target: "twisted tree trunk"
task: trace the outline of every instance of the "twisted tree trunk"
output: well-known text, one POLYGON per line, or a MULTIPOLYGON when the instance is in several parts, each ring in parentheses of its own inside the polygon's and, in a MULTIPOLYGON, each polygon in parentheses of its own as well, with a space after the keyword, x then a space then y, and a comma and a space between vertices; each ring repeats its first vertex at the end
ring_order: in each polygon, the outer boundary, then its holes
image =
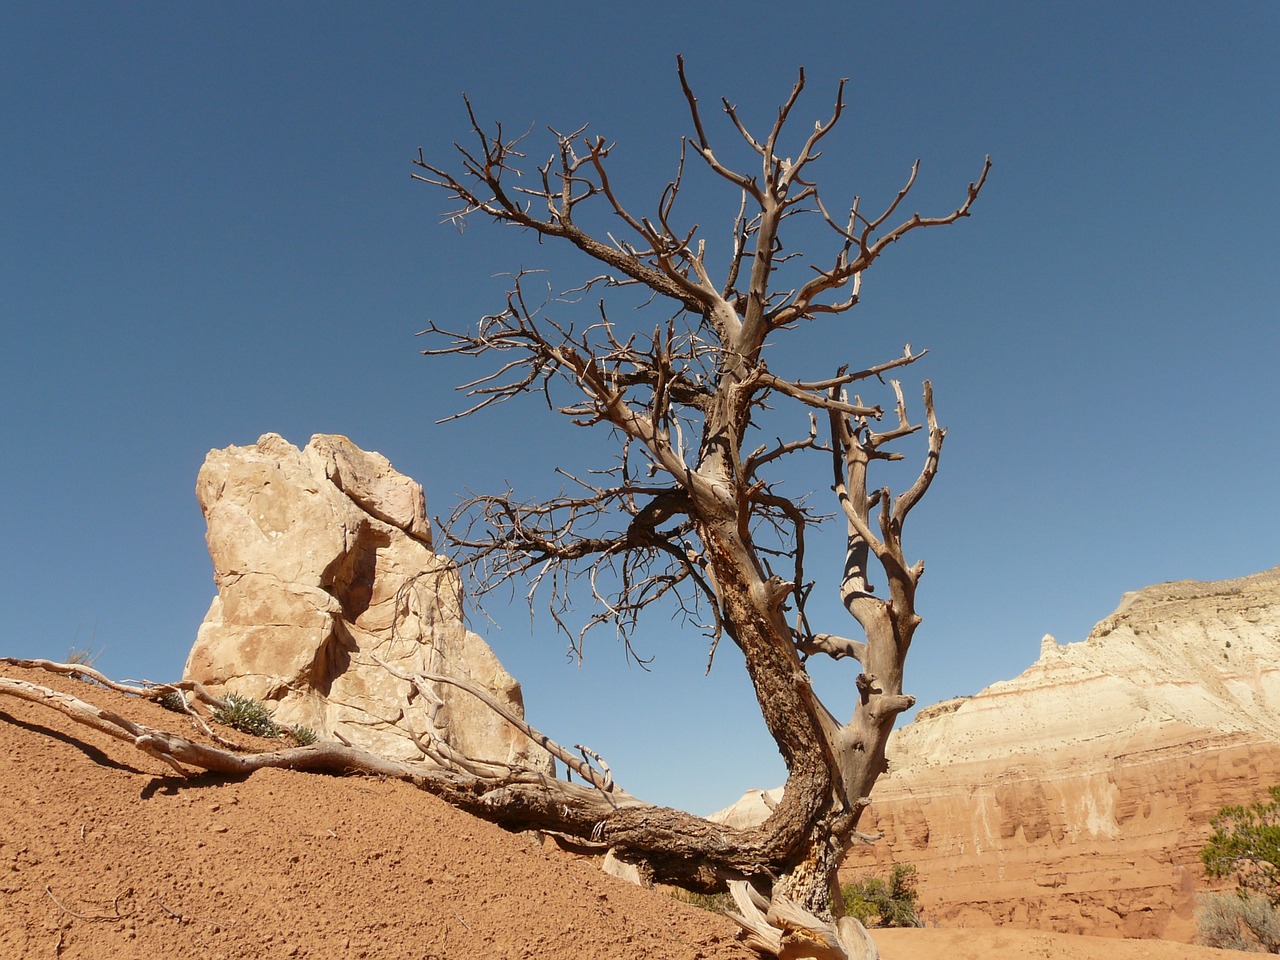
POLYGON ((732 167, 714 151, 680 60, 677 71, 694 132, 682 140, 676 173, 650 216, 633 216, 609 176, 610 141, 585 132, 552 133, 551 156, 542 166, 525 167, 523 138, 485 132, 467 102, 471 139, 458 149, 458 173, 432 165, 419 150, 414 177, 441 189, 456 206, 445 220, 488 219, 575 247, 595 270, 566 297, 532 301, 518 273, 503 309, 458 332, 427 327, 437 345, 424 354, 487 359, 494 368, 463 386, 472 406, 447 420, 468 416, 537 391, 575 426, 606 429, 617 444, 613 461, 562 474, 575 488, 549 500, 520 503, 510 491, 465 500, 444 532, 481 591, 514 584, 547 600, 552 619, 579 652, 585 631, 608 623, 628 646, 640 616, 655 606, 695 624, 713 652, 724 634, 741 650, 761 715, 789 771, 783 797, 764 824, 742 831, 640 801, 617 786, 606 766, 555 745, 519 718, 506 718, 577 770, 586 784, 567 783, 534 771, 452 756, 424 745, 422 762, 396 763, 335 743, 248 755, 145 727, 32 683, 0 679, 0 693, 46 704, 186 770, 191 767, 239 773, 266 766, 370 772, 408 779, 466 809, 515 827, 537 827, 645 864, 656 879, 708 890, 733 879, 773 888, 771 906, 738 886, 741 921, 762 950, 789 957, 861 956, 854 925, 830 922, 841 909, 835 878, 876 778, 886 769, 885 746, 897 716, 914 702, 903 691, 903 664, 919 623, 914 600, 924 563, 907 563, 901 542, 906 518, 935 477, 945 432, 936 423, 931 386, 924 383, 925 424, 910 422, 900 384, 893 380, 896 422, 880 427, 886 410, 847 393, 923 357, 908 345, 901 356, 859 371, 840 366, 807 380, 780 377, 765 362, 794 327, 822 320, 833 323, 858 304, 863 275, 889 247, 914 231, 967 218, 991 168, 989 159, 959 206, 940 217, 911 216, 888 226, 917 180, 918 161, 898 195, 878 213, 864 213, 856 196, 836 221, 811 173, 824 139, 845 113, 842 80, 831 112, 784 150, 781 138, 806 82, 803 70, 764 139, 750 133, 729 101, 722 102, 747 164, 732 167), (835 587, 864 640, 814 630, 804 606, 815 585, 805 567, 805 530, 824 519, 803 501, 782 494, 777 464, 816 454, 832 463, 834 492, 846 522, 846 561, 835 587), (687 157, 733 191, 738 210, 717 259, 696 225, 677 223, 687 157), (584 324, 558 316, 587 292, 639 286, 666 310, 650 330, 612 320, 604 297, 584 324), (805 661, 814 655, 857 661, 855 709, 844 722, 832 715, 813 691, 805 661), (903 493, 869 485, 870 466, 903 458, 889 446, 927 427, 923 466, 903 493), (825 260, 794 265, 782 237, 798 213, 829 232, 835 252, 825 260), (777 409, 783 435, 750 451, 744 447, 759 410, 777 409), (568 627, 574 593, 586 596, 590 611, 579 634, 568 627), (886 589, 877 597, 869 578, 873 559, 886 589), (711 263, 728 263, 720 282, 712 280, 711 263), (596 210, 595 235, 581 223, 596 210))

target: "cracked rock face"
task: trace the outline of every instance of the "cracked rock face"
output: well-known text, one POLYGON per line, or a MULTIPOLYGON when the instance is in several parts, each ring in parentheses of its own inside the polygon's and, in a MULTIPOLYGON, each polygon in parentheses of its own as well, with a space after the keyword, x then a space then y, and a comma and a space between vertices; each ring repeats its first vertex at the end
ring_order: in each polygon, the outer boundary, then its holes
POLYGON ((519 716, 524 714, 520 688, 484 641, 463 626, 459 575, 450 562, 434 553, 422 488, 377 453, 365 452, 343 436, 316 435, 302 451, 275 434, 266 434, 255 445, 210 451, 199 474, 196 493, 207 522, 207 540, 218 590, 188 658, 183 678, 264 701, 279 724, 299 724, 395 759, 419 759, 422 754, 410 735, 436 734, 454 749, 471 757, 550 769, 550 758, 479 701, 455 687, 439 684, 435 703, 384 669, 375 657, 405 672, 448 674, 477 683, 519 716))

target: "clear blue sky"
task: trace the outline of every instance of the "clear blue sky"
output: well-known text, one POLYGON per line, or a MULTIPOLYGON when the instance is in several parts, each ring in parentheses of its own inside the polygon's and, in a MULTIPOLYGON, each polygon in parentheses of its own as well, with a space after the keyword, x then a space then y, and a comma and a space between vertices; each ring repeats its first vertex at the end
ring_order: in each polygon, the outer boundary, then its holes
MULTIPOLYGON (((951 208, 989 153, 996 166, 971 220, 900 243, 865 279, 860 309, 790 361, 870 363, 910 342, 932 352, 907 380, 931 377, 948 437, 938 481, 908 529, 908 552, 928 562, 907 686, 924 704, 1015 675, 1035 660, 1043 633, 1076 641, 1129 590, 1166 579, 1235 577, 1280 563, 1277 338, 1280 111, 1280 4, 1258 3, 748 3, 326 4, 8 3, 0 11, 0 318, 0 413, 5 465, 0 472, 0 649, 61 658, 71 647, 103 648, 99 665, 118 677, 175 678, 214 591, 193 485, 205 452, 276 431, 301 446, 314 432, 344 433, 425 484, 431 512, 446 514, 463 489, 547 489, 554 465, 577 466, 582 437, 530 406, 517 417, 436 426, 460 401, 450 387, 468 372, 420 357, 414 334, 430 320, 460 326, 502 303, 501 271, 549 265, 571 287, 581 266, 524 235, 473 225, 462 235, 438 222, 446 200, 408 177, 418 147, 441 159, 465 133, 464 90, 483 119, 519 129, 583 124, 618 140, 613 176, 640 210, 670 174, 680 135, 689 132, 673 64, 679 52, 705 105, 727 96, 758 122, 768 118, 803 64, 811 80, 796 130, 827 114, 838 77, 849 76, 850 113, 821 168, 828 194, 888 200, 917 156, 924 163, 915 206, 930 214, 951 208)), ((722 654, 710 678, 703 677, 704 642, 656 622, 639 641, 657 660, 645 675, 602 638, 579 668, 545 622, 499 608, 500 630, 477 625, 525 686, 529 717, 556 739, 593 745, 633 793, 704 812, 783 777, 735 658, 722 654)), ((823 679, 839 714, 853 679, 823 679)), ((826 463, 814 462, 813 489, 826 489, 826 463)), ((709 219, 733 204, 708 198, 709 219)))

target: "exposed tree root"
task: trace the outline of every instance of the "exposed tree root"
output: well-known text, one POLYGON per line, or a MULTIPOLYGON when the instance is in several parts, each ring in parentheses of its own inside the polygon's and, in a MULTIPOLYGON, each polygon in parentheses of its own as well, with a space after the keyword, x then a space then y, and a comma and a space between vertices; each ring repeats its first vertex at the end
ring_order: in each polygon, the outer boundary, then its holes
MULTIPOLYGON (((735 830, 680 811, 644 803, 614 785, 610 777, 587 767, 595 785, 568 783, 536 771, 506 767, 502 775, 478 775, 473 760, 448 770, 436 760, 396 761, 350 745, 330 741, 255 753, 219 737, 216 747, 132 720, 76 695, 18 678, 0 676, 0 694, 36 704, 150 755, 186 778, 209 772, 241 777, 267 767, 341 774, 363 774, 405 780, 465 810, 512 827, 531 827, 576 840, 646 862, 657 880, 707 888, 729 877, 768 877, 779 865, 786 821, 773 824, 774 829, 735 830)), ((847 917, 834 924, 824 922, 781 896, 769 903, 742 878, 729 884, 741 913, 735 916, 749 945, 772 957, 823 960, 862 960, 877 956, 860 924, 847 917)), ((35 659, 0 658, 0 666, 15 666, 88 680, 121 694, 154 700, 178 689, 191 694, 197 703, 216 708, 224 703, 198 683, 122 685, 86 666, 35 659)), ((535 742, 553 744, 559 756, 567 752, 526 723, 502 713, 535 742)), ((432 674, 421 679, 454 683, 487 703, 492 699, 463 681, 432 674)), ((193 707, 187 707, 194 723, 205 732, 209 728, 193 707)))
MULTIPOLYGON (((561 781, 539 771, 485 763, 485 771, 500 767, 501 773, 475 773, 482 765, 472 761, 449 769, 438 760, 398 761, 346 744, 326 740, 307 746, 252 752, 223 739, 218 747, 141 723, 89 702, 94 686, 87 686, 83 697, 17 678, 0 676, 0 694, 42 706, 158 759, 186 779, 206 771, 239 777, 267 767, 344 774, 363 774, 404 780, 460 808, 513 829, 535 829, 572 838, 575 842, 647 864, 655 880, 705 890, 721 887, 726 879, 766 879, 781 870, 795 827, 785 815, 773 817, 766 826, 740 831, 687 813, 643 802, 614 785, 608 774, 593 771, 596 786, 561 781)), ((223 703, 197 683, 122 685, 89 668, 43 660, 0 658, 0 664, 45 671, 67 677, 82 676, 122 694, 154 700, 178 688, 191 693, 199 703, 214 707, 223 703)), ((508 718, 537 743, 554 743, 522 721, 508 718)), ((424 679, 451 681, 488 702, 471 684, 433 675, 424 679)), ((197 714, 193 719, 202 729, 208 727, 197 714)))
POLYGON ((739 912, 728 914, 742 928, 744 942, 761 953, 785 960, 879 960, 879 954, 864 926, 854 917, 844 916, 833 923, 820 919, 787 898, 779 896, 770 901, 745 882, 735 881, 728 885, 739 912))

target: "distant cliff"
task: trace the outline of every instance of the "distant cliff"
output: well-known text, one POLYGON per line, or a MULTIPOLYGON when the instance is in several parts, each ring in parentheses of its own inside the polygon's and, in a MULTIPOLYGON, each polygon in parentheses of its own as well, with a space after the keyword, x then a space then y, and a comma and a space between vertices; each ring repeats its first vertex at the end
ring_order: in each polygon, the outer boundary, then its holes
MULTIPOLYGON (((1209 832, 1207 822, 1224 804, 1252 801, 1280 779, 1280 567, 1252 576, 1214 583, 1170 582, 1124 595, 1119 607, 1081 642, 1063 645, 1046 636, 1039 660, 1015 679, 994 684, 973 697, 950 700, 924 709, 889 741, 890 773, 879 780, 859 830, 885 834, 881 842, 852 850, 844 872, 851 877, 896 861, 916 864, 925 917, 948 926, 1008 925, 1076 933, 1190 940, 1194 933, 1194 894, 1207 888, 1197 855, 1209 832)), ((766 810, 758 792, 744 797, 734 819, 766 810)))
POLYGON ((1134 591, 1080 643, 1061 645, 1046 636, 1039 661, 1015 679, 994 684, 977 695, 928 708, 890 740, 891 773, 878 783, 862 830, 886 835, 876 846, 855 849, 846 868, 852 874, 879 860, 916 863, 926 916, 948 925, 1008 924, 1076 933, 1190 939, 1194 932, 1194 894, 1205 888, 1197 854, 1208 834, 1207 821, 1223 804, 1252 801, 1280 777, 1280 567, 1253 576, 1213 583, 1177 582, 1134 591))

